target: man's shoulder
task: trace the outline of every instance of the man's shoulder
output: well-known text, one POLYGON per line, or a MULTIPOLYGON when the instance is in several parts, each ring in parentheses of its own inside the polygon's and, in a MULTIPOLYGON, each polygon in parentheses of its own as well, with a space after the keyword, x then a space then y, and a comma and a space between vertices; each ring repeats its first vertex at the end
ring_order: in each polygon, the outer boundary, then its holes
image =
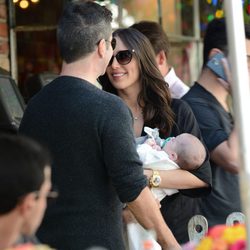
POLYGON ((97 88, 96 88, 88 94, 92 96, 90 98, 89 96, 89 101, 84 100, 83 106, 84 104, 85 106, 87 101, 87 106, 91 108, 93 112, 102 113, 104 117, 105 116, 114 117, 125 119, 124 115, 129 115, 129 109, 122 99, 118 96, 107 92, 101 89, 97 88))
POLYGON ((193 86, 190 89, 182 98, 182 100, 186 101, 189 105, 194 104, 204 104, 210 101, 210 96, 208 92, 199 84, 196 81, 193 86))
POLYGON ((113 102, 118 103, 122 103, 121 99, 119 97, 104 91, 96 86, 95 84, 91 83, 88 81, 80 78, 69 76, 63 76, 61 77, 56 79, 52 82, 49 85, 47 91, 49 93, 62 91, 62 93, 67 93, 67 95, 74 95, 75 100, 79 99, 84 101, 91 102, 91 100, 97 104, 102 102, 103 101, 113 103, 113 102))
POLYGON ((98 102, 104 109, 104 105, 108 110, 112 110, 115 112, 121 110, 128 109, 127 105, 124 102, 119 96, 112 94, 100 89, 99 89, 97 90, 96 91, 96 97, 98 98, 98 102))
POLYGON ((182 111, 190 110, 190 106, 189 105, 185 100, 181 99, 179 99, 173 98, 171 104, 171 106, 172 110, 176 113, 182 111))
POLYGON ((67 76, 63 76, 53 81, 47 85, 35 96, 31 99, 27 106, 25 113, 29 113, 32 114, 37 113, 37 109, 41 115, 41 113, 46 114, 50 109, 50 113, 55 111, 57 108, 57 113, 67 112, 70 110, 74 110, 74 113, 83 113, 83 108, 94 114, 95 112, 99 113, 104 113, 108 112, 109 114, 113 112, 118 114, 127 108, 124 102, 119 97, 104 91, 87 81, 79 78, 71 77, 67 76))

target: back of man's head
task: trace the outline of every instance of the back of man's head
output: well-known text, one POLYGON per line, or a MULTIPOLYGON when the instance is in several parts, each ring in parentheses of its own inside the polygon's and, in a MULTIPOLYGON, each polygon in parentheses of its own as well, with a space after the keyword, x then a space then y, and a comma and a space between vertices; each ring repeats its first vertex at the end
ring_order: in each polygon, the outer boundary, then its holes
POLYGON ((112 19, 112 13, 106 8, 98 4, 91 1, 78 1, 76 2, 71 2, 66 6, 64 10, 61 18, 59 22, 57 32, 57 36, 59 47, 63 60, 67 63, 71 63, 85 57, 85 56, 94 51, 100 40, 103 39, 108 40, 112 33, 111 23, 112 19))
POLYGON ((24 196, 30 193, 35 191, 39 191, 41 186, 43 183, 45 178, 44 174, 44 170, 46 166, 50 166, 51 164, 50 156, 47 150, 34 141, 25 137, 17 135, 1 135, 0 138, 0 208, 0 215, 5 214, 9 212, 14 209, 24 196))
POLYGON ((131 28, 137 29, 139 31, 145 35, 150 41, 150 43, 151 43, 156 55, 161 51, 164 51, 166 55, 167 59, 170 49, 170 43, 168 38, 162 27, 159 23, 151 21, 142 21, 132 25, 131 28))
POLYGON ((227 57, 228 53, 228 49, 227 36, 225 19, 223 18, 217 19, 219 18, 215 18, 208 24, 205 35, 204 40, 203 59, 203 67, 205 66, 209 59, 209 54, 212 49, 216 48, 222 51, 227 57))
POLYGON ((246 39, 249 39, 250 41, 250 24, 245 24, 245 35, 246 39))

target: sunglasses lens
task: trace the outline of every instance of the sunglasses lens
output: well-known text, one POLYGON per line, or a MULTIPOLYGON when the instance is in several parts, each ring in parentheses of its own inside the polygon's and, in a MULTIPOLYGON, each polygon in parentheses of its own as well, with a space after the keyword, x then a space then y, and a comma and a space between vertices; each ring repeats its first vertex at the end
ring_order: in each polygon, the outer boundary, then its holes
POLYGON ((114 50, 116 46, 116 39, 114 37, 111 42, 112 49, 114 50))
MULTIPOLYGON (((123 50, 125 51, 121 51, 117 53, 115 57, 116 57, 117 62, 121 65, 125 65, 131 62, 133 54, 132 53, 130 50, 123 50)), ((114 56, 112 56, 109 62, 108 66, 111 66, 113 62, 114 58, 114 56)))
POLYGON ((124 50, 126 51, 121 51, 117 53, 116 58, 119 64, 124 65, 129 64, 132 59, 132 52, 128 50, 124 50))

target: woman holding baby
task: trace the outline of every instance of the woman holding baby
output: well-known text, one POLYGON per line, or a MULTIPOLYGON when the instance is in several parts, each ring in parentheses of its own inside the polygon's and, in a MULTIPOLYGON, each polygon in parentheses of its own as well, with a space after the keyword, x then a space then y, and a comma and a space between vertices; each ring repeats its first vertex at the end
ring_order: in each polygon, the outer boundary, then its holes
MULTIPOLYGON (((167 85, 157 67, 154 52, 148 39, 138 31, 134 29, 129 28, 127 29, 120 29, 114 32, 113 36, 116 40, 116 47, 113 52, 113 55, 107 68, 105 75, 99 79, 104 90, 115 94, 122 98, 130 109, 134 118, 134 131, 138 141, 142 140, 145 135, 143 128, 146 126, 159 129, 160 138, 175 137, 182 133, 190 133, 201 139, 201 136, 198 125, 192 112, 188 105, 183 100, 172 99, 167 85)), ((161 202, 161 211, 166 222, 179 243, 184 243, 188 241, 187 226, 188 222, 191 217, 199 212, 199 199, 196 198, 208 194, 211 188, 211 173, 208 155, 205 160, 198 169, 190 171, 179 169, 168 171, 158 171, 160 178, 160 183, 155 183, 161 188, 171 188, 180 190, 173 195, 165 197, 161 202)), ((152 170, 145 170, 145 174, 152 182, 152 170)))

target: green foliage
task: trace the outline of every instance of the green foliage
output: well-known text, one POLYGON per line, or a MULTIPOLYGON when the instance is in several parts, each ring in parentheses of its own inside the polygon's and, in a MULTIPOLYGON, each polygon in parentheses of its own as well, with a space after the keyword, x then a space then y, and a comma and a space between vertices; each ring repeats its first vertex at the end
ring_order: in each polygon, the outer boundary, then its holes
POLYGON ((249 1, 244 1, 243 9, 244 21, 245 23, 250 24, 250 5, 249 1), (249 13, 248 11, 249 9, 249 13))

